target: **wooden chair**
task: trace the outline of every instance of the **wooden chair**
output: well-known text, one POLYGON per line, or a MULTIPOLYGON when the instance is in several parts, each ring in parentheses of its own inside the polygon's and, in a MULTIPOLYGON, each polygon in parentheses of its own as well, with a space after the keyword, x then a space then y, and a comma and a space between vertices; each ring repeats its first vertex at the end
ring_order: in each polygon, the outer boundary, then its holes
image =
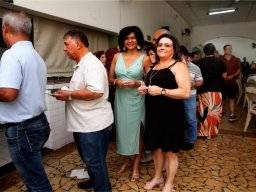
POLYGON ((256 115, 256 86, 254 87, 245 87, 245 95, 247 100, 248 106, 248 110, 245 124, 244 131, 245 133, 249 125, 252 118, 252 115, 256 115))

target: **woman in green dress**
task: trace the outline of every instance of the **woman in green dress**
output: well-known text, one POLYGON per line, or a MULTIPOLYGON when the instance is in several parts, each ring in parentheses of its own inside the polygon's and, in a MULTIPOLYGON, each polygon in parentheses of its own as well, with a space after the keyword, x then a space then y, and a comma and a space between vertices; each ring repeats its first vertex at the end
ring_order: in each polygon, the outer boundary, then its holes
POLYGON ((118 37, 118 41, 120 49, 120 53, 115 54, 111 66, 109 74, 109 82, 116 87, 114 108, 116 131, 117 153, 124 156, 124 163, 118 171, 119 174, 123 173, 127 167, 132 166, 133 173, 132 171, 131 181, 137 181, 139 178, 139 164, 142 148, 142 142, 145 114, 145 102, 143 97, 138 93, 137 88, 143 85, 144 75, 148 70, 151 64, 149 57, 140 52, 144 44, 144 39, 143 34, 137 26, 128 26, 121 30, 118 37))

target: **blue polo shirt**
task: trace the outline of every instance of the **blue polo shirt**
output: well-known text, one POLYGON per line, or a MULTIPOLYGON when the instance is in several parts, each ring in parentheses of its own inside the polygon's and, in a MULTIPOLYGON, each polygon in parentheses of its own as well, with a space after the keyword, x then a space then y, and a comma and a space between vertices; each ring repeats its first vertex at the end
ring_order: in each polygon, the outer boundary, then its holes
POLYGON ((40 114, 46 110, 45 95, 45 91, 47 80, 47 73, 46 66, 43 60, 33 47, 32 43, 29 41, 21 41, 14 44, 11 48, 4 52, 1 59, 0 66, 0 88, 14 88, 19 90, 19 94, 17 98, 13 101, 9 102, 0 102, 0 122, 1 124, 13 122, 21 122, 28 119, 32 118, 40 114))

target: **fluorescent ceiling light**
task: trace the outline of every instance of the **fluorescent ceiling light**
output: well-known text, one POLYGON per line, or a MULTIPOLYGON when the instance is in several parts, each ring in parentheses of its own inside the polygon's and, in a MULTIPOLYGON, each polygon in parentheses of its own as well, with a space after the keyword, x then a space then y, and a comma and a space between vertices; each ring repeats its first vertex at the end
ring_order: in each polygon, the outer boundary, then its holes
POLYGON ((221 14, 234 12, 238 9, 232 8, 221 8, 219 9, 210 9, 208 13, 208 15, 212 15, 221 14))

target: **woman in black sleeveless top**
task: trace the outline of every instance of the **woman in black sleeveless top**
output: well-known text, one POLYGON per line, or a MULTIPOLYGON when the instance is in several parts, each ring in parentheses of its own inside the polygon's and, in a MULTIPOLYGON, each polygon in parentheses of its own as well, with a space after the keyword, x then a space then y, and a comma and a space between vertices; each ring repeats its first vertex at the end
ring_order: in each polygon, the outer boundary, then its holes
POLYGON ((190 96, 190 76, 186 65, 180 61, 179 50, 179 46, 176 38, 168 34, 165 34, 160 36, 157 42, 157 48, 158 62, 147 74, 145 82, 148 89, 142 87, 138 89, 141 94, 145 94, 146 98, 146 105, 145 138, 145 146, 147 150, 154 151, 154 156, 155 174, 152 180, 143 187, 147 190, 149 190, 157 186, 164 186, 163 191, 173 191, 173 181, 178 168, 178 158, 175 153, 179 151, 184 141, 184 122, 185 118, 182 100, 190 96), (164 178, 163 180, 162 170, 165 161, 167 177, 164 185, 164 178))

